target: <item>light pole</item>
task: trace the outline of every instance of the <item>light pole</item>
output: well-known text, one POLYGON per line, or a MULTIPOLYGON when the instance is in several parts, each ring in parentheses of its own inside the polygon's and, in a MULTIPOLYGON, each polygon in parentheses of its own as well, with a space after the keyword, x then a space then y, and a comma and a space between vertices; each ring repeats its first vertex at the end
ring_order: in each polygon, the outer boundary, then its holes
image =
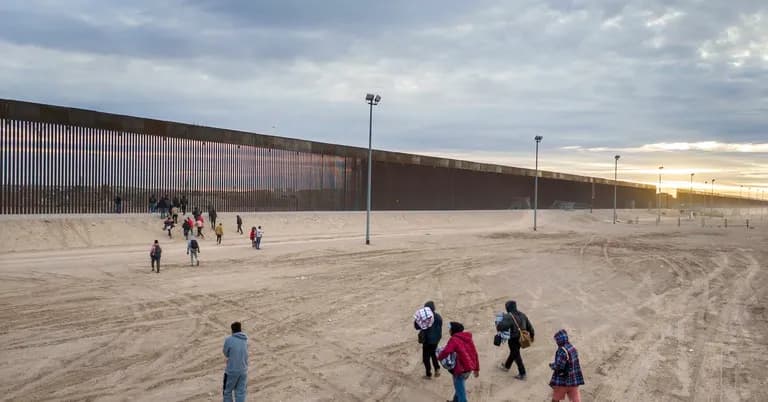
POLYGON ((378 105, 381 99, 380 95, 369 94, 368 93, 365 98, 370 107, 369 112, 369 137, 368 160, 367 185, 367 199, 366 222, 366 230, 365 241, 366 245, 370 245, 370 215, 371 209, 372 163, 372 116, 373 106, 378 105))
POLYGON ((690 176, 690 188, 689 195, 690 193, 689 200, 689 207, 691 211, 690 215, 693 216, 693 180, 695 173, 691 173, 690 176))
POLYGON ((715 179, 714 177, 711 181, 711 214, 714 215, 714 206, 715 202, 714 195, 714 189, 715 179))
POLYGON ((535 163, 534 196, 534 219, 533 230, 536 231, 537 229, 537 214, 538 192, 538 154, 539 144, 544 137, 539 135, 534 137, 536 144, 535 163))
POLYGON ((617 168, 618 160, 620 159, 620 155, 616 155, 614 156, 615 162, 614 187, 613 212, 613 224, 616 224, 617 216, 616 210, 617 208, 617 168))
POLYGON ((661 219, 661 201, 662 179, 662 174, 663 166, 659 166, 659 183, 658 187, 657 206, 657 222, 660 223, 661 219))

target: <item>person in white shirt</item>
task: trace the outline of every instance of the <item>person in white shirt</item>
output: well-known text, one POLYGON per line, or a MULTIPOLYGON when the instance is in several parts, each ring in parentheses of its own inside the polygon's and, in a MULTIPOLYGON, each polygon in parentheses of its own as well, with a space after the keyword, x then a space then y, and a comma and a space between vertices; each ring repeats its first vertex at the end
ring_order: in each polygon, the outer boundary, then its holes
POLYGON ((256 249, 260 249, 260 243, 264 232, 263 231, 261 227, 262 226, 258 226, 256 232, 256 249))

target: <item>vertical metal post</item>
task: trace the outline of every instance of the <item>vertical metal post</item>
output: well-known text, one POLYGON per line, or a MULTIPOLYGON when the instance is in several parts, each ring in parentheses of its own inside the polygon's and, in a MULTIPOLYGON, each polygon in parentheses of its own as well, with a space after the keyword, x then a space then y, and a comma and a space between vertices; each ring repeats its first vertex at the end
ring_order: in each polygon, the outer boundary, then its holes
POLYGON ((536 143, 535 147, 535 168, 534 191, 534 219, 533 230, 536 232, 537 228, 538 190, 538 175, 539 177, 538 168, 538 154, 539 144, 543 137, 541 136, 537 136, 534 138, 536 143))
POLYGON ((663 170, 663 166, 659 166, 659 184, 658 188, 657 205, 657 224, 660 224, 661 220, 661 199, 662 179, 662 175, 661 171, 663 170))
POLYGON ((616 224, 617 216, 617 211, 616 213, 617 207, 617 167, 618 161, 620 157, 619 155, 615 155, 615 164, 614 185, 613 210, 613 224, 616 224))
POLYGON ((370 245, 370 223, 371 201, 371 193, 372 171, 372 119, 373 101, 369 101, 369 136, 368 159, 367 186, 367 199, 366 203, 367 207, 366 212, 366 230, 365 241, 366 245, 370 245))

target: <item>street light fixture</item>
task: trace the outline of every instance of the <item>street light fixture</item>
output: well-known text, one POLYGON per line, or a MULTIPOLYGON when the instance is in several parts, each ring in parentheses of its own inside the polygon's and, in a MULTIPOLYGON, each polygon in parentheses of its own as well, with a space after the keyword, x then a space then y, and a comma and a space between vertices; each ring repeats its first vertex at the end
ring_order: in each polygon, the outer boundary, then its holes
POLYGON ((620 159, 620 155, 616 155, 614 156, 615 162, 614 187, 613 212, 613 224, 616 224, 617 216, 616 210, 617 208, 617 168, 618 160, 620 159))
POLYGON ((538 168, 538 154, 539 144, 544 137, 539 135, 534 137, 536 144, 535 170, 534 203, 534 219, 533 230, 536 231, 537 229, 537 216, 538 194, 538 175, 539 177, 538 168))
POLYGON ((372 180, 372 118, 373 106, 378 105, 381 99, 381 96, 377 94, 376 95, 368 93, 365 98, 370 107, 369 112, 369 136, 368 159, 367 186, 367 193, 366 226, 366 230, 365 241, 366 245, 370 245, 370 223, 372 180))

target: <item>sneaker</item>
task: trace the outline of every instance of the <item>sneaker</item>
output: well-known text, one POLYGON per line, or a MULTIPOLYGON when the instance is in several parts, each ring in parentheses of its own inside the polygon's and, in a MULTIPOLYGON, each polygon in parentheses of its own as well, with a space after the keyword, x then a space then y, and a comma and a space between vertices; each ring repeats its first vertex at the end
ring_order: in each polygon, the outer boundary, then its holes
POLYGON ((436 370, 434 374, 435 379, 436 378, 439 378, 440 376, 440 371, 438 370, 436 370))
POLYGON ((504 364, 503 362, 501 365, 500 363, 499 369, 503 371, 507 372, 509 371, 509 367, 508 369, 504 364))
POLYGON ((517 380, 525 381, 527 377, 525 376, 527 375, 517 375, 513 378, 519 379, 517 380))
POLYGON ((432 378, 432 376, 430 375, 424 375, 422 378, 426 380, 431 380, 432 378))

